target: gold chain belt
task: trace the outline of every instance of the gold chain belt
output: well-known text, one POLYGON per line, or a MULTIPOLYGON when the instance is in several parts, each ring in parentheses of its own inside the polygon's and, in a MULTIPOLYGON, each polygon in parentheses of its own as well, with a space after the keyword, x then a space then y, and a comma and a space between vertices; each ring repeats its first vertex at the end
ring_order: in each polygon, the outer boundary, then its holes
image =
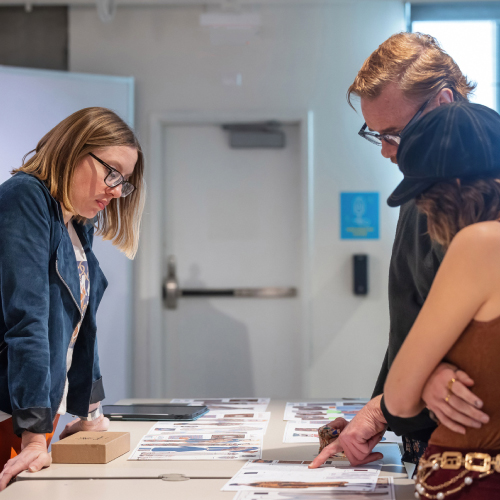
POLYGON ((467 486, 472 484, 473 479, 472 475, 466 475, 470 472, 480 472, 478 479, 492 474, 496 472, 500 473, 500 453, 494 457, 486 453, 470 452, 464 456, 461 452, 455 451, 451 451, 440 454, 433 454, 426 459, 421 458, 417 470, 416 493, 417 499, 421 496, 431 499, 443 500, 446 496, 456 493, 467 486), (465 469, 451 479, 439 485, 428 485, 426 482, 431 473, 440 469, 449 470, 457 470, 461 468, 465 469), (463 482, 456 487, 445 492, 439 491, 450 486, 458 481, 463 478, 463 482))

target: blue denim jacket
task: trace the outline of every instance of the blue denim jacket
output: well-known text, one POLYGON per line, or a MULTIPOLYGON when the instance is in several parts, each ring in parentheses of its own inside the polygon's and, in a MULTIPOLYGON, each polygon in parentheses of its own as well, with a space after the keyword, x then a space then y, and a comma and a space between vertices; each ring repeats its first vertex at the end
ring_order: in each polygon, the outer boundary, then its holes
MULTIPOLYGON (((12 415, 14 431, 19 437, 24 430, 39 433, 51 432, 54 418, 62 400, 66 376, 66 355, 72 334, 81 317, 80 306, 80 285, 74 250, 64 222, 60 205, 50 194, 43 182, 28 174, 18 173, 0 186, 0 410, 12 415)), ((74 223, 75 228, 87 256, 91 284, 89 302, 74 349, 71 368, 68 373, 69 390, 67 398, 67 412, 79 416, 87 416, 89 404, 100 401, 105 397, 99 367, 96 336, 96 311, 108 283, 92 250, 93 226, 74 223)))

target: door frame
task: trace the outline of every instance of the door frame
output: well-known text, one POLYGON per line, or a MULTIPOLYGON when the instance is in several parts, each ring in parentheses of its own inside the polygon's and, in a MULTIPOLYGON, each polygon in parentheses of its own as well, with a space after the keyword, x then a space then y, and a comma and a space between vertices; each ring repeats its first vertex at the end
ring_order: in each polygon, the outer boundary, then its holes
POLYGON ((147 184, 147 200, 141 230, 141 241, 134 267, 134 330, 132 350, 132 369, 133 379, 132 392, 134 397, 173 397, 168 381, 169 360, 165 358, 164 311, 162 295, 163 282, 166 276, 166 257, 163 246, 163 232, 165 225, 163 194, 164 177, 163 156, 165 129, 170 126, 201 125, 220 125, 224 123, 257 122, 273 119, 288 125, 298 125, 300 130, 301 210, 301 253, 302 269, 299 292, 301 307, 301 360, 302 384, 296 397, 308 396, 311 363, 312 315, 312 287, 311 283, 314 253, 314 113, 310 110, 282 110, 218 112, 176 111, 150 115, 149 146, 150 156, 146 162, 145 176, 147 184))

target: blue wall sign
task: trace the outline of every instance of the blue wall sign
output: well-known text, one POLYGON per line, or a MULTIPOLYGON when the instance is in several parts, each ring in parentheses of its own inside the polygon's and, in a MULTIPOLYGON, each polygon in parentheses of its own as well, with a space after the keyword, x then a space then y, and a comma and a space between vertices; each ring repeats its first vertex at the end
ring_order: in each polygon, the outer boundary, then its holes
POLYGON ((373 192, 356 193, 346 192, 340 194, 341 216, 341 239, 379 239, 379 193, 373 192))

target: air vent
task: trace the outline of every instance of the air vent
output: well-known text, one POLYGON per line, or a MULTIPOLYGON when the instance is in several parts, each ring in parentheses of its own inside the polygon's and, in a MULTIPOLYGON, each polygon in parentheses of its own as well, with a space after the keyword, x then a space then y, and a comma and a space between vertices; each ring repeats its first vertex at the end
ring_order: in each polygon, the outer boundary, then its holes
POLYGON ((264 149, 271 148, 284 148, 286 143, 285 134, 281 129, 281 123, 276 121, 267 121, 269 122, 246 123, 223 124, 221 128, 229 133, 229 144, 231 148, 240 149, 251 149, 260 148, 264 149))

